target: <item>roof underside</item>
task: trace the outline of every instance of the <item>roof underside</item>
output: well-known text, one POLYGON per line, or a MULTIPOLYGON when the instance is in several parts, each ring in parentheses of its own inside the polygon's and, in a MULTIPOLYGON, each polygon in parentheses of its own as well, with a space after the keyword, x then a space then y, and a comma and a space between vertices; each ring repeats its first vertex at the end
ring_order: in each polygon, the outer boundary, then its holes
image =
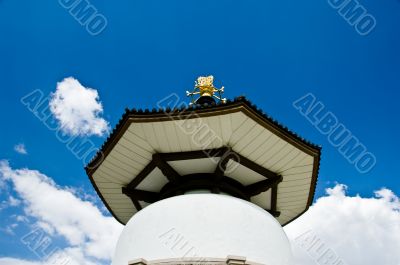
POLYGON ((223 176, 235 182, 246 191, 251 190, 256 184, 281 175, 279 184, 251 193, 250 201, 269 211, 281 213, 276 218, 283 225, 295 219, 308 209, 313 199, 319 166, 320 148, 305 141, 278 124, 253 107, 243 97, 233 102, 216 106, 167 111, 139 112, 128 111, 93 161, 86 168, 88 174, 99 195, 114 217, 124 224, 139 210, 154 201, 147 198, 155 198, 171 180, 171 175, 186 176, 198 173, 215 173, 222 159, 220 154, 195 156, 191 155, 203 150, 221 150, 225 148, 237 154, 236 158, 225 159, 223 176), (128 187, 140 191, 143 196, 135 197, 136 201, 122 192, 122 189, 128 187), (154 164, 155 157, 163 157, 163 161, 154 164))

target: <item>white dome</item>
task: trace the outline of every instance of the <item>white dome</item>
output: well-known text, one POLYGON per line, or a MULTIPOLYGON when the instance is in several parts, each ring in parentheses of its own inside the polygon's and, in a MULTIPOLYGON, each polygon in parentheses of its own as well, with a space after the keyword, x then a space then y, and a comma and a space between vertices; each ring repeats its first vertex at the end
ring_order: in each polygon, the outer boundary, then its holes
POLYGON ((292 257, 290 244, 280 224, 268 212, 249 202, 225 195, 209 194, 189 194, 177 196, 156 202, 145 208, 132 217, 125 227, 118 241, 112 265, 127 265, 129 261, 142 258, 148 261, 162 259, 200 257, 225 259, 228 255, 243 256, 249 261, 271 265, 290 265, 292 257))

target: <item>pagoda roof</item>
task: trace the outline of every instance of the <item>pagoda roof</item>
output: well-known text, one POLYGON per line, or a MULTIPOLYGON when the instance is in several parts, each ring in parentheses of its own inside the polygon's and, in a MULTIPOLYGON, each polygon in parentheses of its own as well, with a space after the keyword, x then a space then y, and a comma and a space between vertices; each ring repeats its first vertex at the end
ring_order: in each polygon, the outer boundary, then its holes
MULTIPOLYGON (((127 109, 118 123, 92 160, 85 169, 96 191, 112 215, 120 222, 124 224, 139 210, 160 199, 171 196, 172 192, 183 192, 172 188, 182 176, 188 176, 198 182, 199 174, 205 175, 210 181, 199 184, 208 187, 218 173, 222 182, 221 186, 209 188, 220 190, 248 200, 267 210, 276 217, 279 222, 284 225, 294 220, 307 210, 312 203, 319 170, 321 147, 306 140, 290 130, 269 116, 243 96, 222 103, 184 106, 180 108, 140 109, 127 109), (179 131, 186 120, 200 120, 216 133, 220 140, 202 146, 189 143, 191 136, 179 131), (226 150, 232 153, 229 157, 223 157, 226 150), (217 164, 216 170, 212 166, 212 161, 217 164), (208 172, 200 172, 203 167, 208 172), (222 166, 223 170, 217 168, 222 166)), ((184 182, 178 187, 185 187, 184 182)))

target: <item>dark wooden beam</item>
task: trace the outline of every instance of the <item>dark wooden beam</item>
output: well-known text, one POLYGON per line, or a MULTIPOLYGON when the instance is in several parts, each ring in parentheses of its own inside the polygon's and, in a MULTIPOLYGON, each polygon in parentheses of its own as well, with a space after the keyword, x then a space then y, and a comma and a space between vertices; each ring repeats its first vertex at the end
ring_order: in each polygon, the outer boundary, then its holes
POLYGON ((278 184, 277 184, 273 186, 271 192, 271 210, 272 212, 276 212, 277 210, 277 198, 278 188, 278 184))
POLYGON ((220 160, 219 161, 214 172, 214 173, 217 178, 217 180, 224 176, 224 173, 226 169, 227 164, 230 159, 234 157, 234 154, 231 148, 229 147, 225 147, 221 150, 223 153, 220 160))
POLYGON ((183 176, 181 181, 177 183, 168 183, 161 189, 160 194, 160 199, 162 199, 177 195, 177 192, 182 192, 199 189, 206 189, 210 190, 214 193, 225 192, 239 198, 246 200, 251 200, 244 191, 245 190, 244 186, 237 181, 227 177, 222 177, 219 181, 215 181, 216 177, 213 173, 197 173, 183 176))
POLYGON ((222 147, 220 148, 212 149, 208 149, 193 151, 180 152, 168 153, 159 153, 159 154, 164 161, 188 160, 192 159, 196 159, 212 157, 218 157, 223 155, 226 148, 227 147, 222 147))
POLYGON ((180 175, 165 161, 159 153, 155 153, 154 155, 153 153, 153 160, 156 164, 157 166, 168 179, 168 180, 172 182, 176 182, 180 179, 180 175))
POLYGON ((239 163, 245 166, 262 175, 267 178, 273 178, 277 176, 277 174, 259 165, 243 156, 237 153, 236 154, 239 159, 239 163))
POLYGON ((138 211, 139 211, 143 208, 142 207, 138 201, 139 200, 133 199, 135 198, 130 198, 132 202, 137 210, 138 211))
POLYGON ((159 194, 155 192, 146 191, 142 190, 135 189, 131 190, 123 187, 122 189, 122 193, 128 196, 132 199, 136 201, 143 201, 149 203, 153 203, 159 200, 159 194))
POLYGON ((188 190, 199 189, 208 189, 215 193, 226 192, 234 196, 250 201, 250 198, 271 188, 271 209, 267 210, 275 217, 280 214, 276 209, 278 184, 282 181, 282 177, 233 151, 230 147, 223 147, 221 148, 185 152, 171 153, 157 153, 153 155, 152 160, 126 187, 122 188, 122 192, 130 197, 137 210, 143 209, 138 201, 143 201, 149 203, 153 203, 161 199, 176 195, 181 194, 188 190), (193 159, 206 158, 212 158, 215 157, 221 157, 215 169, 214 174, 194 174, 182 177, 167 161, 172 161, 193 159), (224 176, 229 159, 232 159, 246 167, 264 176, 266 179, 245 187, 238 182, 228 177, 224 176), (160 192, 152 192, 135 189, 157 166, 169 181, 160 192))
POLYGON ((157 166, 154 160, 152 160, 131 182, 127 185, 127 188, 131 190, 135 188, 137 188, 135 187, 149 175, 155 168, 157 166))
POLYGON ((280 211, 279 211, 265 210, 268 212, 273 216, 275 217, 279 217, 281 213, 280 211))
POLYGON ((263 180, 247 186, 245 187, 247 195, 250 197, 254 196, 266 191, 275 186, 283 180, 283 177, 281 176, 276 176, 276 177, 263 180))
POLYGON ((215 194, 220 194, 220 192, 221 192, 219 187, 213 187, 212 189, 211 187, 211 192, 215 194))

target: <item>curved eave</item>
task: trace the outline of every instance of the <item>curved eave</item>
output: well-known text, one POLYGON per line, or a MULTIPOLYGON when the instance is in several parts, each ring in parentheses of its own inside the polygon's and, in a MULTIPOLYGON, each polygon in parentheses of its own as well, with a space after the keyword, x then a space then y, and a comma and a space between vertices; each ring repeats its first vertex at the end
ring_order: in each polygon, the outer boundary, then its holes
POLYGON ((284 225, 294 220, 307 210, 313 201, 318 174, 320 161, 321 147, 315 145, 305 140, 289 130, 271 118, 256 107, 243 97, 238 97, 235 101, 224 104, 220 104, 207 106, 192 106, 187 108, 177 109, 155 110, 151 111, 147 110, 127 110, 115 128, 91 162, 85 168, 90 180, 96 191, 109 211, 120 223, 124 224, 112 210, 98 188, 93 178, 94 173, 127 130, 132 123, 161 122, 159 121, 181 120, 194 115, 200 118, 227 114, 237 112, 242 112, 251 118, 259 124, 276 135, 314 158, 312 177, 307 205, 304 211, 288 222, 284 223, 284 225))

